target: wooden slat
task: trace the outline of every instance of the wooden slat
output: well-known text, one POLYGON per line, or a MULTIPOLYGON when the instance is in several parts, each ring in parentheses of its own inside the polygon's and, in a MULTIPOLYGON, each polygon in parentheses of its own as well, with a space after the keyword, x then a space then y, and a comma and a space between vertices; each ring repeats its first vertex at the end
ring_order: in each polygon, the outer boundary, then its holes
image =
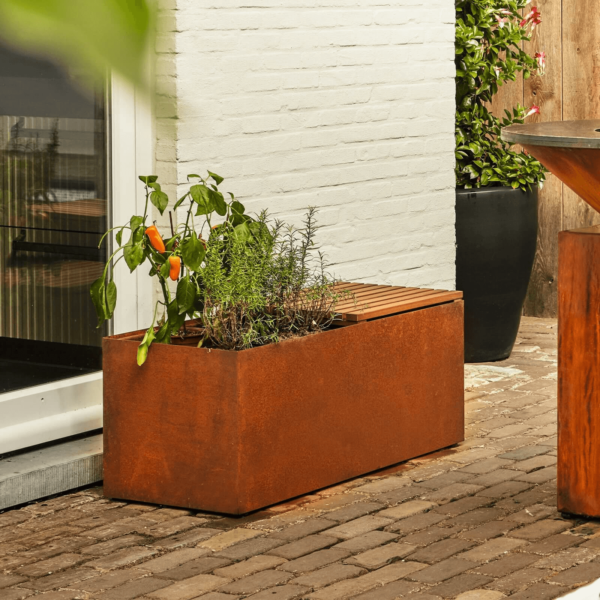
POLYGON ((405 299, 409 296, 420 295, 429 292, 436 291, 434 290, 424 290, 417 288, 398 288, 397 290, 378 294, 374 296, 370 296, 360 301, 355 302, 351 300, 341 302, 336 305, 335 309, 339 312, 346 311, 346 309, 355 309, 349 312, 356 312, 362 310, 366 307, 373 306, 374 304, 389 303, 395 301, 401 301, 405 299))
POLYGON ((338 305, 347 304, 355 305, 361 302, 365 302, 372 298, 378 298, 388 294, 396 295, 400 293, 407 293, 419 291, 419 288, 400 288, 388 287, 381 290, 377 289, 366 290, 363 292, 352 294, 351 297, 343 299, 338 302, 338 305))
POLYGON ((348 308, 343 311, 344 318, 349 318, 350 315, 356 315, 365 314, 369 315, 381 307, 387 307, 398 306, 410 301, 424 299, 430 296, 433 296, 445 291, 441 290, 429 291, 431 292, 412 294, 394 298, 382 299, 381 301, 375 302, 366 306, 353 308, 353 307, 348 308))
POLYGON ((427 296, 423 296, 397 303, 392 303, 380 306, 375 309, 356 314, 347 314, 346 317, 348 321, 361 321, 415 309, 451 301, 462 298, 462 292, 454 292, 447 291, 427 296))

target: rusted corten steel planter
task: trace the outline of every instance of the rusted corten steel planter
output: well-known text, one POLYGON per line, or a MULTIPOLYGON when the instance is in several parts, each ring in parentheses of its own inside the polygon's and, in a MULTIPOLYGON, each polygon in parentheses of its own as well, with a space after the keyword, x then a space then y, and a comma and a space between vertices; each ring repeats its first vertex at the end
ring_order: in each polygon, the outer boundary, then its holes
MULTIPOLYGON (((104 493, 110 497, 240 515, 291 498, 458 443, 464 439, 463 340, 463 305, 460 292, 416 291, 378 286, 379 300, 371 294, 367 311, 338 306, 348 325, 309 336, 239 352, 170 345, 154 344, 143 367, 136 366, 137 340, 127 339, 142 332, 104 338, 104 493), (379 316, 390 312, 409 311, 367 321, 367 314, 379 316)), ((376 286, 364 286, 365 295, 376 286)))

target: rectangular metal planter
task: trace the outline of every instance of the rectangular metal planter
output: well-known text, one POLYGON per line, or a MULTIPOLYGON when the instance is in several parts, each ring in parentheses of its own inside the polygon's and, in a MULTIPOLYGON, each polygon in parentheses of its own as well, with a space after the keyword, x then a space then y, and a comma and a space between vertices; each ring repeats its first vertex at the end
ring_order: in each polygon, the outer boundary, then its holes
POLYGON ((459 300, 239 352, 154 344, 143 367, 136 366, 137 341, 127 339, 132 333, 104 339, 104 494, 109 497, 235 514, 242 514, 323 488, 457 443, 464 440, 463 303, 459 300))

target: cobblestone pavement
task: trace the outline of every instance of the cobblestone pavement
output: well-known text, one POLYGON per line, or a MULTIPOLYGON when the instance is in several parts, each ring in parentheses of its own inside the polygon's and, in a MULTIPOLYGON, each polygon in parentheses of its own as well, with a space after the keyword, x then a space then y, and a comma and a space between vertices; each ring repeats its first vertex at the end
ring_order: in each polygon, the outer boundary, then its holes
POLYGON ((501 363, 467 366, 467 441, 459 446, 240 519, 103 499, 101 488, 88 489, 0 514, 0 600, 20 600, 31 596, 48 600, 97 599, 201 600, 291 600, 296 598, 382 600, 408 597, 412 600, 458 599, 463 600, 549 600, 600 577, 600 522, 562 516, 555 509, 556 417, 556 321, 525 318, 513 357, 501 363))

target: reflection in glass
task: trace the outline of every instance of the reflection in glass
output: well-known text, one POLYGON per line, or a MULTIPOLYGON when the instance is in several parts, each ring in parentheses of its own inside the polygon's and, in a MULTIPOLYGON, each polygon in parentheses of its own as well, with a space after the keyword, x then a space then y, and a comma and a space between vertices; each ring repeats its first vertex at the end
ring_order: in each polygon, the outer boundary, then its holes
POLYGON ((89 294, 89 286, 101 273, 106 255, 97 248, 101 235, 107 228, 107 157, 105 89, 103 84, 93 87, 80 85, 77 76, 47 61, 34 58, 0 47, 0 303, 0 392, 69 377, 101 368, 100 343, 105 330, 96 328, 95 312, 89 294))

